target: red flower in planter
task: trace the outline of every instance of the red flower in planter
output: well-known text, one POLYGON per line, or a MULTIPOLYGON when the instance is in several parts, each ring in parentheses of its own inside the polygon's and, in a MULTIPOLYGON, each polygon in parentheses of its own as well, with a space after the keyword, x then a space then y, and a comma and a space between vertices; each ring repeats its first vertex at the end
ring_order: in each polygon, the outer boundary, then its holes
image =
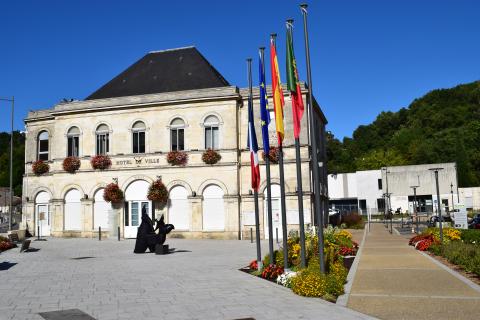
POLYGON ((124 194, 123 192, 116 183, 110 183, 105 187, 103 197, 105 201, 114 203, 118 203, 124 200, 124 194))
POLYGON ((50 167, 48 163, 42 160, 39 160, 32 163, 32 170, 34 173, 34 174, 38 176, 46 173, 49 172, 50 167))
MULTIPOLYGON (((279 153, 280 151, 278 147, 271 146, 269 152, 268 156, 271 162, 275 164, 279 162, 279 153)), ((262 157, 264 161, 266 160, 266 156, 265 152, 262 152, 262 157)))
POLYGON ((168 200, 168 191, 165 186, 161 180, 162 179, 158 179, 150 185, 147 196, 148 199, 152 201, 157 201, 162 206, 166 205, 168 200))
POLYGON ((258 264, 256 260, 252 260, 249 265, 250 270, 258 270, 258 264))
POLYGON ((74 173, 80 168, 81 164, 80 158, 71 156, 64 159, 63 164, 63 169, 66 171, 70 173, 74 173))
POLYGON ((221 160, 221 155, 217 152, 216 151, 211 149, 208 149, 203 153, 202 158, 203 162, 211 165, 216 163, 221 160))
POLYGON ((184 166, 187 164, 188 160, 188 154, 182 151, 170 151, 167 155, 167 162, 172 165, 175 165, 184 166))
POLYGON ((92 168, 95 169, 103 170, 108 169, 110 168, 112 163, 108 155, 97 155, 93 157, 92 156, 91 162, 92 168))
POLYGON ((339 252, 338 250, 339 255, 344 256, 352 256, 356 254, 356 250, 354 248, 350 248, 345 246, 341 246, 343 247, 340 247, 339 252))
POLYGON ((270 280, 275 280, 279 275, 283 274, 284 270, 283 267, 275 265, 276 264, 271 264, 263 269, 261 276, 262 278, 270 280))

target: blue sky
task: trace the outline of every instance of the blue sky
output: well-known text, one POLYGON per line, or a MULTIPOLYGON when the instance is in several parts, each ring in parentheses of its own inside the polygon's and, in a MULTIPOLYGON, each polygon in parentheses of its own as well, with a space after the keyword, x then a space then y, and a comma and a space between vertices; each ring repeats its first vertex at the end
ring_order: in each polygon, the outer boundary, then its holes
MULTIPOLYGON (((0 96, 16 96, 15 129, 23 129, 23 120, 28 110, 51 107, 63 98, 83 99, 149 51, 195 45, 232 85, 246 86, 246 72, 245 57, 257 57, 258 46, 268 46, 269 33, 275 32, 280 35, 277 42, 282 79, 285 79, 285 18, 295 18, 294 42, 301 80, 306 78, 303 42, 302 18, 298 5, 300 1, 212 1, 115 1, 111 0, 57 1, 1 1, 0 9, 0 96)), ((412 100, 435 88, 444 88, 479 79, 480 43, 479 39, 480 23, 480 0, 318 0, 309 2, 309 20, 314 93, 329 121, 328 127, 337 137, 350 136, 357 125, 370 123, 380 111, 395 111, 410 104, 412 100)), ((10 130, 9 105, 0 101, 0 131, 10 130)))

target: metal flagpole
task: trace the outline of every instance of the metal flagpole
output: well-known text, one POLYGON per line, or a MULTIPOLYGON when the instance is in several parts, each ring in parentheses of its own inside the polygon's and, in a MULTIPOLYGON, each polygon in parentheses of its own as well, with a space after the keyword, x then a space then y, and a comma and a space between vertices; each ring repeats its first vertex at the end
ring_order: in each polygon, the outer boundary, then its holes
MULTIPOLYGON (((282 224, 283 246, 284 265, 284 269, 287 270, 288 268, 288 246, 287 242, 288 238, 287 229, 286 204, 285 197, 284 167, 283 158, 283 144, 280 139, 278 144, 279 152, 278 158, 279 164, 280 187, 281 197, 281 208, 282 224)), ((304 260, 304 242, 301 249, 301 253, 303 258, 301 267, 305 267, 304 260)), ((275 47, 276 47, 276 34, 271 34, 271 38, 275 47)), ((272 65, 271 68, 275 68, 272 65)))
MULTIPOLYGON (((258 190, 255 189, 254 192, 255 217, 256 235, 256 239, 257 261, 257 266, 258 270, 261 270, 262 266, 261 248, 260 239, 260 230, 259 215, 258 194, 258 190)), ((253 109, 253 101, 252 78, 251 67, 252 59, 250 58, 247 59, 248 73, 249 95, 248 100, 249 98, 249 108, 252 107, 253 109)))
MULTIPOLYGON (((275 264, 275 261, 273 245, 273 224, 272 217, 271 194, 271 188, 270 165, 270 160, 267 153, 265 157, 266 170, 267 192, 267 211, 269 242, 269 250, 270 264, 275 264)), ((264 67, 264 52, 265 48, 260 46, 260 57, 264 67)), ((262 147, 265 153, 265 146, 262 147)), ((262 129, 262 136, 264 133, 262 129)))
POLYGON ((311 152, 311 164, 313 177, 315 214, 317 218, 318 230, 318 246, 321 272, 325 274, 324 247, 324 239, 323 235, 324 217, 322 213, 320 198, 320 188, 317 147, 317 141, 315 131, 315 127, 313 107, 313 102, 311 70, 310 60, 309 45, 307 18, 307 4, 302 4, 300 5, 303 17, 304 27, 304 33, 305 47, 307 71, 308 91, 308 104, 307 104, 310 116, 309 120, 310 122, 310 138, 312 151, 311 152))

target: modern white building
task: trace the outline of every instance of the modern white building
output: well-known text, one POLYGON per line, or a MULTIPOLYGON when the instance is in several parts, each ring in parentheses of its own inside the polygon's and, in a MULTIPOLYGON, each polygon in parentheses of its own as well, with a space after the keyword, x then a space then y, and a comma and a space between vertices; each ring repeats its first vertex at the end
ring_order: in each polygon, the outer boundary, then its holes
POLYGON ((437 168, 443 168, 438 171, 440 196, 442 209, 447 211, 460 202, 460 190, 457 183, 456 163, 441 163, 439 164, 431 164, 387 167, 378 170, 358 171, 353 173, 331 174, 328 177, 330 208, 336 208, 344 212, 358 212, 362 214, 384 212, 386 204, 390 201, 390 208, 395 211, 407 212, 413 212, 414 197, 416 198, 419 212, 436 212, 437 196, 434 172, 430 169, 437 168))

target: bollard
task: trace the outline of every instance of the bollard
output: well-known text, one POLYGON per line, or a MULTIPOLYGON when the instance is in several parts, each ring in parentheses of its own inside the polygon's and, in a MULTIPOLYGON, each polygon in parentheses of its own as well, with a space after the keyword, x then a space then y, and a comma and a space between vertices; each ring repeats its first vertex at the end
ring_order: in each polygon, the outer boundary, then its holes
POLYGON ((253 242, 253 228, 250 228, 250 238, 252 244, 253 242))
POLYGON ((101 226, 99 226, 99 241, 101 241, 101 226))
POLYGON ((276 229, 276 239, 277 245, 279 243, 278 236, 278 226, 276 229))
POLYGON ((120 226, 118 226, 117 229, 117 233, 118 241, 120 241, 120 226))
POLYGON ((37 229, 37 240, 40 240, 40 226, 38 226, 37 229))

